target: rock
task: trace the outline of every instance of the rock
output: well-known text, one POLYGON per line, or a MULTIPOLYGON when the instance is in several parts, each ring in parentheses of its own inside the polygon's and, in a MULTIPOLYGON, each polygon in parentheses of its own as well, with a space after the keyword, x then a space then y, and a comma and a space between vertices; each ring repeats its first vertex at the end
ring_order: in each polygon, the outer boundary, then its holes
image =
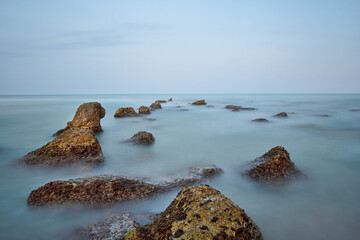
POLYGON ((161 104, 159 103, 152 103, 150 106, 150 108, 153 112, 153 110, 162 109, 161 104))
POLYGON ((106 112, 104 108, 102 108, 101 104, 97 102, 88 102, 90 103, 85 103, 80 105, 77 110, 73 120, 67 123, 67 127, 58 131, 53 136, 57 136, 63 132, 71 128, 84 128, 92 130, 94 133, 101 132, 103 131, 101 126, 100 124, 100 120, 104 117, 106 112))
POLYGON ((226 104, 225 109, 228 109, 234 111, 249 110, 256 110, 256 108, 246 108, 241 106, 231 105, 227 105, 226 104))
POLYGON ((292 179, 303 178, 304 176, 295 166, 295 165, 290 159, 289 153, 281 146, 278 146, 273 148, 263 155, 250 162, 251 169, 243 171, 243 175, 244 175, 254 180, 259 182, 266 183, 283 184, 292 179))
POLYGON ((272 117, 282 117, 283 118, 288 117, 287 113, 285 112, 281 112, 277 114, 272 117))
POLYGON ((178 111, 190 111, 187 109, 181 109, 178 111))
POLYGON ((350 111, 357 112, 359 112, 360 110, 360 109, 350 109, 350 111))
POLYGON ((207 108, 214 108, 216 106, 210 105, 208 105, 207 108))
POLYGON ((28 206, 41 206, 64 205, 110 205, 127 201, 145 199, 166 191, 179 187, 193 184, 212 179, 222 173, 223 170, 212 165, 205 168, 191 168, 186 177, 175 177, 161 178, 160 180, 147 178, 132 178, 121 176, 103 175, 86 178, 71 179, 66 181, 61 180, 50 182, 31 192, 27 200, 28 206))
POLYGON ((104 161, 101 148, 92 130, 88 129, 78 128, 73 129, 71 128, 61 134, 53 140, 40 148, 27 154, 24 158, 24 163, 30 165, 38 165, 55 167, 56 166, 64 166, 77 164, 96 165, 101 163, 104 161))
POLYGON ((206 100, 199 100, 194 102, 193 101, 192 105, 205 105, 208 104, 204 101, 206 100))
POLYGON ((174 108, 183 108, 181 106, 177 106, 174 108))
POLYGON ((178 194, 165 211, 161 213, 157 220, 150 224, 140 227, 136 227, 130 230, 122 240, 143 240, 166 239, 180 239, 184 240, 191 239, 210 239, 214 240, 219 239, 262 239, 262 235, 259 228, 245 212, 245 211, 231 201, 217 190, 207 185, 199 185, 201 186, 184 187, 178 194))
POLYGON ((155 103, 167 103, 167 101, 165 100, 156 100, 155 103))
POLYGON ((125 108, 119 108, 114 115, 114 117, 118 118, 129 117, 137 117, 138 115, 132 107, 127 107, 125 108))
POLYGON ((147 145, 152 143, 156 140, 155 139, 151 133, 144 131, 140 131, 132 136, 131 138, 126 141, 129 142, 133 144, 140 145, 147 145))
POLYGON ((75 230, 71 236, 67 236, 66 239, 79 240, 96 240, 100 239, 105 240, 119 239, 125 236, 128 231, 132 228, 141 226, 140 222, 146 222, 145 224, 149 223, 155 220, 157 215, 149 213, 145 214, 138 214, 128 213, 117 213, 105 218, 94 224, 91 224, 85 227, 75 230))
POLYGON ((172 102, 174 100, 171 98, 167 101, 172 102))
POLYGON ((150 108, 145 106, 141 106, 139 109, 139 114, 150 114, 150 108))
POLYGON ((256 122, 268 122, 270 121, 265 118, 256 118, 258 119, 254 119, 251 121, 256 122))

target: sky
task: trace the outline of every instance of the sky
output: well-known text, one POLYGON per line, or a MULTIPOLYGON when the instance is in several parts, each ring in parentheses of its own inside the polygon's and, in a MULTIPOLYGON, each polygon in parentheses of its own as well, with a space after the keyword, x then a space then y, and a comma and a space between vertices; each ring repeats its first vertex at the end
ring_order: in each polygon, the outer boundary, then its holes
POLYGON ((149 93, 360 93, 360 0, 226 0, 222 1, 208 0, 177 0, 167 1, 131 0, 127 1, 113 0, 53 0, 0 0, 0 95, 23 94, 126 94, 149 93))

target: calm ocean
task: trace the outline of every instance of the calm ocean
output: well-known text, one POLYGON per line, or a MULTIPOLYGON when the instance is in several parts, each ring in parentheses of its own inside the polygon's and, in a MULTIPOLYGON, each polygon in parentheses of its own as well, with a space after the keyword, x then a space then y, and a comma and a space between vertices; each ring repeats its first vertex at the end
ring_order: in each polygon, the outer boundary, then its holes
POLYGON ((74 229, 96 221, 112 213, 125 211, 158 213, 164 210, 175 197, 179 189, 140 203, 128 203, 116 207, 101 209, 32 209, 27 206, 26 201, 31 191, 52 180, 65 179, 109 173, 118 175, 158 177, 171 175, 186 170, 190 167, 214 164, 224 169, 224 174, 208 184, 219 190, 244 210, 260 228, 265 239, 281 240, 296 239, 359 239, 360 233, 360 113, 349 109, 360 109, 360 94, 303 94, 280 95, 262 94, 200 95, 85 95, 41 96, 0 96, 0 239, 61 239, 74 229), (101 122, 104 132, 97 135, 105 157, 105 164, 92 170, 76 169, 55 169, 51 170, 23 167, 14 163, 29 152, 42 146, 53 139, 52 134, 65 126, 72 118, 81 102, 99 101, 106 110, 106 115, 101 122), (283 187, 267 187, 249 181, 241 176, 241 168, 243 164, 263 154, 279 144, 287 149, 293 162, 308 177, 306 181, 295 182, 283 187), (163 105, 163 109, 151 113, 149 117, 157 120, 152 121, 142 118, 115 119, 113 116, 117 108, 130 106, 137 108, 142 105, 148 106, 157 99, 168 99, 172 97, 175 101, 163 105), (133 146, 122 142, 141 130, 149 131, 155 136, 155 143, 149 147, 133 146), (254 111, 233 112, 223 108, 229 104, 258 108, 254 111), (203 98, 215 108, 187 104, 203 98), (284 111, 290 113, 286 119, 273 118, 272 115, 284 111), (250 120, 263 117, 269 119, 270 123, 257 123, 250 120), (180 112, 178 105, 189 110, 180 112))

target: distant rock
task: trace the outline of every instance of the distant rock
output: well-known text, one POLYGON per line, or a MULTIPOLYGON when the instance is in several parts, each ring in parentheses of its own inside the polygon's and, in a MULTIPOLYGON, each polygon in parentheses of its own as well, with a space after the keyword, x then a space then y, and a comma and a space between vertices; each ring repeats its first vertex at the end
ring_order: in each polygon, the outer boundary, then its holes
POLYGON ((359 112, 360 110, 360 109, 350 109, 350 111, 357 112, 359 112))
POLYGON ((304 176, 295 166, 295 165, 290 159, 289 153, 281 146, 278 146, 273 148, 263 155, 250 162, 250 169, 243 171, 243 174, 253 180, 264 183, 277 184, 283 184, 292 179, 304 178, 304 176))
POLYGON ((89 129, 93 131, 94 133, 101 132, 103 131, 101 126, 100 124, 100 120, 104 117, 106 112, 104 108, 102 107, 100 103, 96 102, 88 102, 90 103, 85 103, 80 105, 77 110, 73 119, 73 120, 67 123, 67 127, 58 131, 53 136, 57 136, 61 133, 71 128, 80 128, 89 129))
POLYGON ((27 154, 24 158, 24 163, 28 165, 37 165, 47 167, 68 166, 77 164, 94 165, 100 164, 104 161, 101 148, 92 130, 80 128, 76 128, 74 129, 69 129, 61 134, 53 140, 40 148, 27 154))
POLYGON ((156 100, 155 103, 167 103, 167 101, 165 100, 156 100))
POLYGON ((207 105, 207 108, 214 108, 216 106, 212 105, 207 105))
POLYGON ((281 112, 277 114, 272 117, 277 117, 284 118, 288 117, 287 113, 285 112, 281 112))
POLYGON ((173 100, 171 97, 168 101, 168 102, 172 102, 173 100))
POLYGON ((160 103, 152 103, 150 106, 150 108, 153 112, 153 110, 162 109, 162 107, 160 103))
POLYGON ((139 114, 150 114, 150 108, 145 106, 141 106, 139 109, 139 114))
POLYGON ((199 185, 201 186, 185 187, 179 192, 177 196, 166 209, 166 210, 159 215, 157 220, 150 224, 140 227, 136 227, 131 229, 122 240, 142 240, 165 239, 210 239, 214 240, 221 239, 262 239, 262 235, 259 228, 245 212, 245 211, 231 201, 217 190, 207 185, 199 185))
POLYGON ((86 178, 82 178, 66 180, 61 180, 50 182, 31 192, 28 198, 27 202, 29 206, 41 206, 64 205, 110 205, 126 201, 145 199, 158 194, 175 188, 193 184, 212 179, 222 173, 223 170, 212 165, 204 168, 190 168, 186 177, 173 177, 161 178, 160 180, 147 178, 132 178, 121 176, 103 175, 86 178))
POLYGON ((152 143, 156 140, 155 139, 151 133, 144 131, 139 131, 138 133, 134 134, 131 138, 126 141, 129 142, 133 144, 140 145, 147 145, 152 143))
POLYGON ((178 111, 190 111, 187 109, 181 109, 178 111))
POLYGON ((120 108, 115 112, 114 117, 116 118, 133 117, 137 117, 138 115, 132 107, 127 107, 125 108, 120 108))
POLYGON ((235 111, 248 110, 246 111, 256 110, 256 108, 246 108, 241 106, 231 105, 227 105, 226 104, 225 109, 233 110, 231 111, 235 111))
POLYGON ((256 118, 258 119, 254 119, 251 121, 256 122, 268 122, 270 121, 265 118, 256 118))
POLYGON ((194 102, 193 101, 192 105, 205 105, 208 104, 204 101, 206 100, 199 100, 194 102))

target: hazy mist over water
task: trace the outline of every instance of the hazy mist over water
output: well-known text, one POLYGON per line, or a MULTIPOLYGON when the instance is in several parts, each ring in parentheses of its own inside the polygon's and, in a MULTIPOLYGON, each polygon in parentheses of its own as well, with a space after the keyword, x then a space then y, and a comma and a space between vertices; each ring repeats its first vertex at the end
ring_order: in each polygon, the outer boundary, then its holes
POLYGON ((31 191, 50 181, 109 173, 118 175, 160 177, 181 173, 190 167, 214 164, 224 169, 224 175, 207 183, 219 190, 246 211, 260 228, 265 239, 281 240, 290 239, 358 239, 360 217, 360 173, 360 112, 348 110, 360 108, 360 94, 308 94, 284 95, 268 94, 189 95, 92 95, 24 96, 0 96, 0 239, 61 239, 77 227, 92 223, 110 214, 123 211, 159 213, 165 209, 177 194, 178 189, 143 202, 123 204, 109 209, 32 209, 27 207, 26 200, 31 191), (99 101, 106 110, 106 116, 101 121, 104 132, 97 135, 105 157, 104 165, 90 170, 78 169, 56 169, 50 170, 17 166, 14 162, 29 152, 42 146, 53 139, 52 134, 66 125, 72 118, 79 104, 90 101, 99 101), (243 164, 263 154, 276 145, 284 146, 299 169, 309 177, 306 181, 294 182, 282 188, 262 186, 243 178, 240 173, 243 164), (130 106, 137 108, 142 105, 148 106, 157 99, 166 99, 171 97, 175 100, 171 103, 163 104, 163 110, 153 112, 147 117, 157 119, 152 122, 142 117, 121 119, 115 119, 113 115, 117 108, 130 106), (148 147, 133 146, 122 142, 141 130, 150 131, 156 139, 154 144, 148 147), (234 112, 224 109, 226 104, 231 104, 257 108, 257 110, 234 112), (187 104, 203 98, 215 108, 187 104), (272 118, 273 115, 282 111, 289 112, 289 117, 285 119, 272 118), (257 123, 250 120, 262 117, 269 119, 270 123, 257 123), (190 111, 179 111, 184 108, 190 111))

